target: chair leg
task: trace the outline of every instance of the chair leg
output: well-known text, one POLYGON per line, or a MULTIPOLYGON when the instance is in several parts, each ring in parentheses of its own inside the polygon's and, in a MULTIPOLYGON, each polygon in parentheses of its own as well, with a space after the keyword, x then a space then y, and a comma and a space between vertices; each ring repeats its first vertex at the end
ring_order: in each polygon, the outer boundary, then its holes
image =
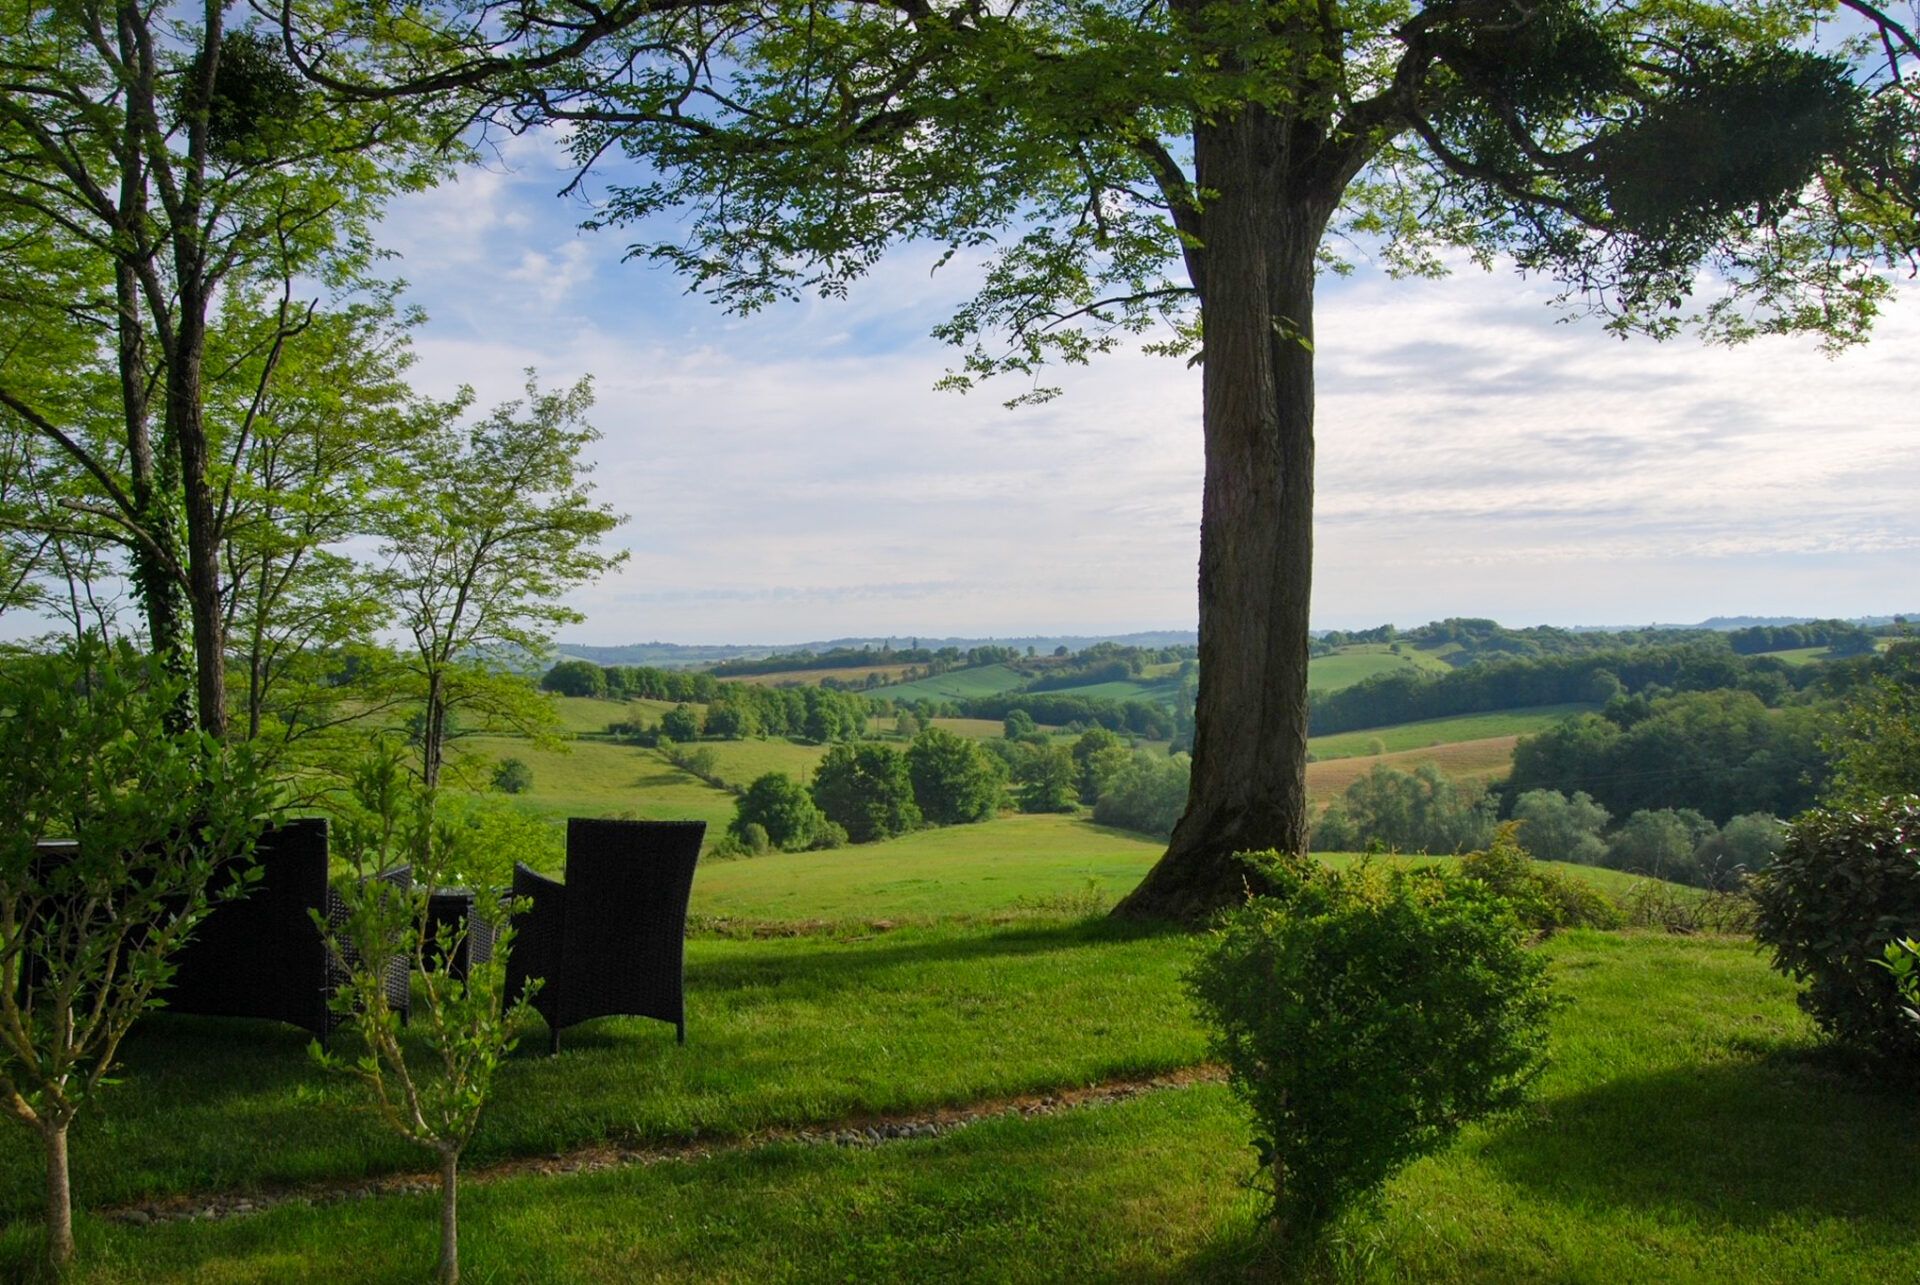
POLYGON ((684 1017, 676 1022, 677 1032, 677 1044, 684 1046, 686 1039, 686 1029, 684 1017))
POLYGON ((550 1056, 557 1055, 560 1050, 560 1033, 557 1026, 550 1026, 550 1056))

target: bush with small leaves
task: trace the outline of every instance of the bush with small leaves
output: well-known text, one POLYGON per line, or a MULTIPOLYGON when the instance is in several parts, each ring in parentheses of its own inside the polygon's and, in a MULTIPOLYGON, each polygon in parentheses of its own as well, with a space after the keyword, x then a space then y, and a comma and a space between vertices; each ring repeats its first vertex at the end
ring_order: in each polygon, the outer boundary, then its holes
POLYGON ((771 772, 756 778, 738 802, 735 816, 729 827, 729 834, 743 843, 749 851, 764 852, 768 845, 787 851, 802 850, 814 844, 825 821, 805 786, 785 773, 771 772), (757 829, 761 842, 758 848, 753 847, 752 836, 757 829))
POLYGON ((1799 1002, 1823 1030, 1836 1041, 1911 1064, 1920 1064, 1920 1028, 1903 1016, 1895 978, 1883 965, 1888 947, 1920 927, 1920 795, 1881 798, 1856 808, 1809 811, 1790 824, 1784 847, 1752 884, 1758 910, 1754 936, 1772 951, 1774 966, 1805 986, 1799 1002))
POLYGON ((1569 927, 1616 928, 1623 922, 1620 910, 1593 886, 1540 865, 1517 840, 1518 823, 1508 822, 1498 828, 1494 841, 1486 850, 1463 854, 1456 863, 1459 874, 1478 880, 1509 901, 1520 921, 1530 929, 1546 933, 1569 927))
POLYGON ((509 794, 521 794, 531 789, 533 784, 533 772, 529 765, 517 757, 510 757, 500 761, 495 767, 492 776, 493 787, 498 791, 509 794))
POLYGON ((1251 1108, 1273 1224, 1290 1252, 1306 1252, 1342 1213, 1376 1199, 1387 1180, 1409 1162, 1446 1147, 1463 1125, 1518 1103, 1543 1066, 1550 998, 1543 960, 1523 946, 1521 926, 1507 902, 1482 883, 1427 868, 1400 869, 1365 863, 1341 873, 1314 866, 1302 875, 1271 855, 1260 867, 1282 896, 1257 898, 1226 918, 1187 980, 1211 1033, 1211 1056, 1227 1065, 1234 1093, 1251 1108))

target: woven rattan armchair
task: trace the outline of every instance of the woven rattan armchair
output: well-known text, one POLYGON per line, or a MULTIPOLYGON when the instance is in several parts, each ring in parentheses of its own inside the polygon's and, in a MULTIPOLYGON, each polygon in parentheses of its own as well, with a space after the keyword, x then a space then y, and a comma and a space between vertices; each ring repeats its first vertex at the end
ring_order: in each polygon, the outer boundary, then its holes
POLYGON ((568 824, 565 883, 550 879, 517 864, 513 884, 516 938, 508 960, 508 997, 518 998, 529 978, 545 979, 531 1002, 550 1027, 552 1052, 558 1053, 561 1030, 591 1018, 615 1014, 648 1017, 675 1024, 678 1042, 685 1044, 684 951, 686 915, 694 871, 706 823, 573 819, 568 824))
MULTIPOLYGON (((265 833, 256 852, 260 875, 244 897, 220 902, 211 910, 176 957, 177 973, 164 998, 170 1011, 201 1015, 259 1018, 287 1022, 307 1030, 324 1040, 343 1019, 329 1004, 344 978, 344 969, 330 955, 310 912, 320 909, 335 926, 344 922, 346 907, 329 882, 327 822, 323 819, 300 819, 265 833)), ((387 1000, 405 1018, 411 1008, 407 957, 398 952, 384 966, 387 1000)), ((403 888, 411 887, 410 871, 404 868, 376 876, 403 888)))

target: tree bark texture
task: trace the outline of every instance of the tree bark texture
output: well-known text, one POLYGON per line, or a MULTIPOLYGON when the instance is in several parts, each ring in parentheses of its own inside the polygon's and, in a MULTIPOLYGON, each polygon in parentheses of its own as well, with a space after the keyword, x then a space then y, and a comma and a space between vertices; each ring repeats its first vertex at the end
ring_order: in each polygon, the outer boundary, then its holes
POLYGON ((46 1242, 48 1263, 57 1277, 74 1258, 74 1248, 68 1153, 68 1125, 42 1124, 47 1173, 46 1210, 46 1242))
POLYGON ((1287 163, 1287 125, 1258 107, 1195 130, 1195 159, 1200 188, 1212 193, 1199 217, 1206 256, 1202 292, 1204 483, 1199 581, 1199 679, 1189 802, 1164 857, 1114 911, 1122 917, 1198 920, 1246 895, 1246 871, 1231 856, 1244 850, 1304 850, 1309 824, 1305 786, 1308 626, 1311 591, 1314 440, 1312 324, 1315 254, 1334 204, 1317 193, 1299 191, 1287 163))
POLYGON ((436 1271, 436 1278, 440 1285, 455 1285, 459 1278, 457 1206, 458 1188, 458 1153, 444 1150, 441 1155, 441 1241, 440 1256, 436 1271))

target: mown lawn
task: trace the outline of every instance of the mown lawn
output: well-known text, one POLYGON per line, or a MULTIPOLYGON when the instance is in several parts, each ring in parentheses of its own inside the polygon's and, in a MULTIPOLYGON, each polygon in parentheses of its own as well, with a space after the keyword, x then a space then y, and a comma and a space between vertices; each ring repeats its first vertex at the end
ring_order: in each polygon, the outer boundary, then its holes
MULTIPOLYGON (((1480 1128, 1393 1182, 1382 1218, 1351 1225, 1308 1280, 1484 1282, 1844 1282, 1912 1279, 1914 1216, 1903 1194, 1920 1159, 1920 1108, 1911 1092, 1873 1085, 1821 1050, 1783 983, 1744 940, 1571 932, 1544 945, 1566 1005, 1554 1019, 1554 1063, 1528 1108, 1480 1128)), ((1202 1086, 1033 1119, 1001 1118, 941 1137, 860 1150, 780 1144, 582 1176, 520 1177, 466 1188, 462 1226, 469 1278, 480 1281, 777 1280, 1173 1281, 1271 1279, 1273 1260, 1241 1184, 1253 1159, 1241 1110, 1222 1086, 1202 1086)), ((698 1006, 729 1011, 752 990, 803 989, 822 1016, 795 1024, 790 1007, 721 1041, 711 1016, 684 1050, 614 1022, 577 1053, 511 1065, 484 1135, 491 1155, 512 1138, 534 1150, 565 1129, 542 1123, 538 1143, 509 1126, 578 1116, 573 1090, 599 1103, 608 1077, 627 1085, 625 1129, 693 1119, 672 1105, 706 1101, 715 1135, 753 1120, 807 1120, 815 1108, 928 1100, 923 1078, 963 1097, 980 1083, 1077 1083, 1116 1035, 1178 1063, 1199 1054, 1174 978, 1192 940, 1167 936, 1132 939, 1063 926, 838 941, 728 943, 744 954, 695 988, 698 1006), (999 995, 1004 1041, 956 1033, 954 983, 971 996, 999 995), (733 1078, 707 1099, 650 1083, 685 1084, 676 1063, 733 1061, 733 1078), (1138 990, 1139 1001, 1100 1003, 1101 984, 1138 990), (967 974, 1011 957, 1025 963, 976 983, 967 974), (1066 1018, 1044 1041, 1022 1032, 1066 1018), (836 1021, 866 1032, 863 1040, 835 1036, 836 1021)), ((434 1205, 411 1196, 136 1231, 82 1217, 82 1281, 420 1280, 434 1257, 434 1205)), ((151 1134, 170 1122, 180 1143, 258 1169, 248 1152, 279 1149, 260 1119, 234 1116, 258 1104, 260 1089, 209 1119, 220 1137, 197 1139, 193 1119, 152 1108, 151 1134)), ((281 1093, 287 1112, 351 1122, 328 1096, 281 1093)), ((21 1264, 35 1237, 23 1215, 0 1238, 0 1264, 21 1264)), ((117 1183, 96 1157, 81 1183, 83 1203, 117 1183)), ((360 1141, 352 1127, 328 1151, 340 1167, 360 1141)), ((25 1215, 29 1194, 9 1166, 11 1211, 25 1215)), ((217 1063, 187 1068, 218 1080, 228 1072, 217 1063)), ((98 1125, 75 1148, 104 1149, 98 1125)))
POLYGON ((982 823, 924 830, 885 842, 811 853, 781 854, 702 866, 695 877, 694 913, 741 919, 857 921, 884 918, 951 916, 1081 906, 1088 912, 1103 910, 1132 888, 1165 850, 1165 843, 1069 816, 1013 814, 982 823))

